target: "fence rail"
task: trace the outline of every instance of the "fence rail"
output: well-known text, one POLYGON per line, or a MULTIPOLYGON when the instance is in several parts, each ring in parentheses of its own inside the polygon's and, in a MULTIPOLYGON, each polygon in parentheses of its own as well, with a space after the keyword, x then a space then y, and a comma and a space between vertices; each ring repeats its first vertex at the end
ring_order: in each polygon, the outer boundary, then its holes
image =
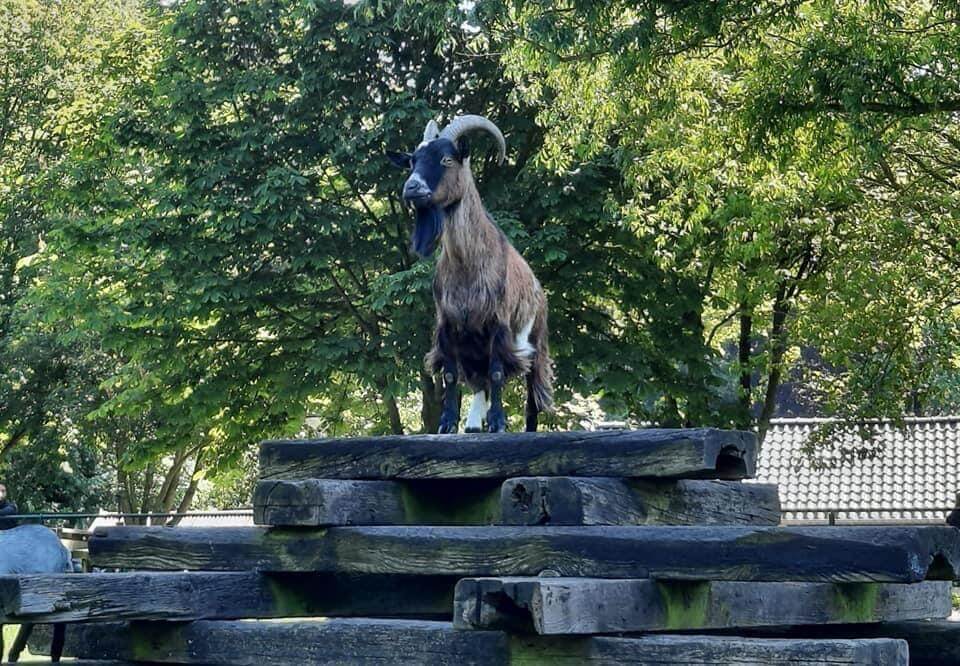
POLYGON ((67 522, 72 520, 75 524, 83 521, 92 521, 98 519, 113 519, 143 521, 150 525, 153 521, 166 521, 172 519, 195 518, 212 518, 253 517, 253 508, 243 508, 234 510, 154 513, 124 512, 95 513, 91 512, 46 512, 14 514, 3 516, 3 518, 25 523, 67 522))
MULTIPOLYGON (((131 512, 90 513, 80 512, 49 512, 27 513, 4 516, 4 518, 25 522, 45 522, 90 521, 97 519, 113 519, 143 521, 149 524, 155 521, 167 521, 171 519, 196 518, 210 518, 253 517, 252 507, 232 510, 185 512, 149 513, 131 512)), ((908 513, 947 514, 957 509, 957 507, 933 506, 880 507, 862 506, 783 506, 781 510, 782 515, 787 518, 801 514, 822 514, 831 525, 846 514, 876 514, 887 515, 908 513)))

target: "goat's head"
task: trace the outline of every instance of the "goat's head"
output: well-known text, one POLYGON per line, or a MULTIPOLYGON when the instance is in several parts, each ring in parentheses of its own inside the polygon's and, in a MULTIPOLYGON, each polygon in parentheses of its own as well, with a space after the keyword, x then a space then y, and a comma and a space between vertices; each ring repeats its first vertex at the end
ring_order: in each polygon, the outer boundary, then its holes
POLYGON ((466 115, 454 118, 448 126, 441 131, 436 123, 431 120, 425 129, 422 141, 413 153, 386 152, 388 157, 395 166, 411 170, 402 190, 403 199, 415 207, 417 218, 412 241, 415 251, 422 256, 430 255, 442 230, 443 210, 458 203, 463 196, 466 185, 470 180, 469 168, 469 147, 465 135, 469 131, 477 129, 489 132, 497 140, 500 164, 505 157, 506 147, 504 136, 493 123, 482 116, 466 115))

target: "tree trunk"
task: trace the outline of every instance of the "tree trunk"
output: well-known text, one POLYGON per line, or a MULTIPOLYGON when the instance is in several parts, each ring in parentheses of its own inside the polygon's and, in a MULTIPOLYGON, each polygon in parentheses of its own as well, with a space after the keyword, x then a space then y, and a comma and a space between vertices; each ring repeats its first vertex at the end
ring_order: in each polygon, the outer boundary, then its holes
POLYGON ((748 429, 751 425, 752 381, 752 370, 751 366, 752 350, 752 331, 753 317, 746 304, 741 304, 740 327, 738 346, 738 358, 740 378, 739 399, 739 414, 737 420, 737 426, 742 429, 748 429))
POLYGON ((140 505, 140 513, 146 513, 152 510, 152 497, 156 467, 156 463, 149 463, 145 472, 140 505))
POLYGON ((776 407, 777 392, 781 383, 783 359, 787 351, 786 322, 790 308, 787 298, 787 284, 784 280, 778 289, 773 308, 773 316, 770 337, 770 351, 768 380, 762 409, 757 425, 759 443, 761 447, 776 407))
MULTIPOLYGON (((185 513, 189 510, 198 488, 200 478, 198 474, 201 468, 201 459, 202 451, 198 451, 195 461, 193 472, 185 494, 177 508, 176 513, 180 514, 185 513)), ((180 515, 167 520, 166 524, 169 526, 176 526, 183 519, 180 515)))
POLYGON ((7 453, 18 444, 27 434, 27 429, 22 429, 11 436, 9 440, 0 447, 0 460, 2 460, 7 453))
POLYGON ((438 429, 442 410, 442 391, 441 387, 427 371, 420 370, 422 400, 421 413, 424 433, 436 433, 438 429))
POLYGON ((404 430, 399 411, 396 399, 393 395, 388 395, 385 400, 389 417, 391 432, 396 435, 400 435, 404 434, 404 430))

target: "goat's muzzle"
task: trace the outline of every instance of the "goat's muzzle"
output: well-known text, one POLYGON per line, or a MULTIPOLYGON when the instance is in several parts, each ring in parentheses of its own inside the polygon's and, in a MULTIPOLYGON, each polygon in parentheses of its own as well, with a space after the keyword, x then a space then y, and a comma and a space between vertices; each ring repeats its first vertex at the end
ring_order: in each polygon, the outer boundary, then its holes
POLYGON ((402 194, 404 201, 418 207, 430 205, 433 193, 426 184, 421 179, 411 178, 405 182, 402 194))

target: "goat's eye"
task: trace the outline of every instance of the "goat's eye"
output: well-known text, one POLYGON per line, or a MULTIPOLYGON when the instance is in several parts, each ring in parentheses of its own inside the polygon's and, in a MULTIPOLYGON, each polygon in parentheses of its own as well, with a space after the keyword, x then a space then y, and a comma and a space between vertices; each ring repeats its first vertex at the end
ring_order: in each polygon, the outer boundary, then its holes
POLYGON ((449 167, 454 165, 455 161, 452 157, 448 156, 444 156, 441 160, 441 164, 445 167, 449 167))

